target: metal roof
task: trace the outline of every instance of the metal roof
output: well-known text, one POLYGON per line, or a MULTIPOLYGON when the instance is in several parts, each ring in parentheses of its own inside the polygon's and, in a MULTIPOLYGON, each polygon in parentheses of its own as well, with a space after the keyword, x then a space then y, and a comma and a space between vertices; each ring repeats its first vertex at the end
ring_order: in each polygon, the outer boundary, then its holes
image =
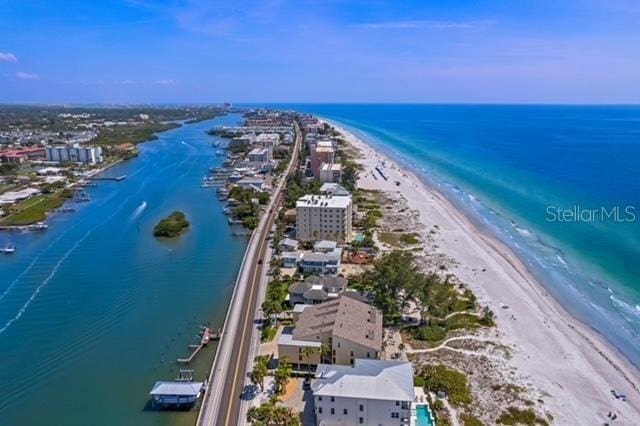
POLYGON ((191 396, 197 396, 203 388, 204 382, 183 382, 169 381, 171 382, 157 381, 150 392, 150 395, 155 396, 168 395, 191 396))
POLYGON ((380 400, 413 401, 415 397, 415 393, 413 385, 413 368, 410 362, 361 359, 356 359, 353 367, 349 366, 321 364, 317 366, 316 375, 317 380, 312 386, 313 396, 330 396, 352 398, 380 400))

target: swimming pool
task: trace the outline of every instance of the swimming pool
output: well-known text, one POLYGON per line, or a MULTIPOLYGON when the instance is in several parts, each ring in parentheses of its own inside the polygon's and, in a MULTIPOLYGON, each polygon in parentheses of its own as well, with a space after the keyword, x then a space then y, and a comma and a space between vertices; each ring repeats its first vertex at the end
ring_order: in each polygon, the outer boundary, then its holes
POLYGON ((435 424, 432 418, 427 405, 418 405, 416 408, 417 421, 416 426, 434 426, 435 424))

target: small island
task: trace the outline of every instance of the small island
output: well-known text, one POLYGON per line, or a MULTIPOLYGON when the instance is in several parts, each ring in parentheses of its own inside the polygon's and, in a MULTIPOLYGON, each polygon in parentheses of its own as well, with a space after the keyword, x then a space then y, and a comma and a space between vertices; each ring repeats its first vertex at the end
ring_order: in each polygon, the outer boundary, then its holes
POLYGON ((161 220, 154 228, 154 236, 159 237, 173 238, 178 236, 186 230, 190 225, 184 213, 179 211, 175 211, 167 217, 161 220))

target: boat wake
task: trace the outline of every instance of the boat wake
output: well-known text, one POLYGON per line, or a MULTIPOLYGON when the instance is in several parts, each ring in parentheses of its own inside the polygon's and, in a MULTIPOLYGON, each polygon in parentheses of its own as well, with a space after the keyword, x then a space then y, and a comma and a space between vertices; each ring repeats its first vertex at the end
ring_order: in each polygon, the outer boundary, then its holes
POLYGON ((136 219, 140 216, 147 206, 147 202, 145 201, 144 201, 135 209, 130 218, 130 221, 132 221, 136 219))

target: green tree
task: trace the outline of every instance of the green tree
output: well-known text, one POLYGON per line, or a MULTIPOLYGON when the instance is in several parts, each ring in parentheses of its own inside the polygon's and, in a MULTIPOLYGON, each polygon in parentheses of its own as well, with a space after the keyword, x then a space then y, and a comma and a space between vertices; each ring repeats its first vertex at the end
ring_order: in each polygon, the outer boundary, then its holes
POLYGON ((250 375, 251 382, 255 385, 259 387, 262 392, 263 386, 264 378, 268 375, 268 370, 269 356, 260 356, 255 359, 253 370, 250 375))
POLYGON ((318 349, 311 347, 307 346, 302 349, 302 353, 306 361, 307 367, 307 374, 310 375, 310 360, 313 355, 318 352, 318 349))
POLYGON ((292 365, 289 361, 287 357, 280 358, 278 363, 278 367, 275 372, 275 390, 277 395, 282 394, 285 390, 288 382, 292 375, 292 365))

